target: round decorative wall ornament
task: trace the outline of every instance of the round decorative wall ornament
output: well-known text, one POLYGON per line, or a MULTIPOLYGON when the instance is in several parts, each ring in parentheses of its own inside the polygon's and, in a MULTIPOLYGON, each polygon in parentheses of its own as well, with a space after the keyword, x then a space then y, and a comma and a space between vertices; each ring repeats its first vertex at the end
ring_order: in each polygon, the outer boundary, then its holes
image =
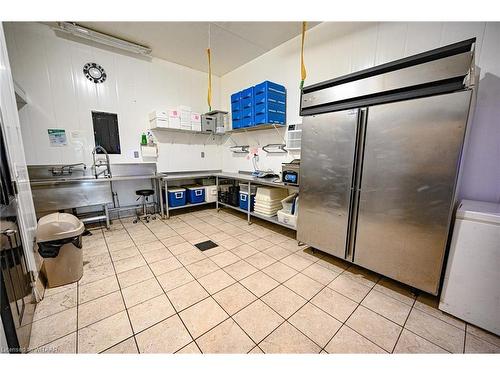
POLYGON ((107 77, 106 73, 103 67, 98 64, 94 63, 86 63, 83 68, 83 72, 87 79, 88 79, 92 82, 96 83, 101 83, 105 81, 107 77))

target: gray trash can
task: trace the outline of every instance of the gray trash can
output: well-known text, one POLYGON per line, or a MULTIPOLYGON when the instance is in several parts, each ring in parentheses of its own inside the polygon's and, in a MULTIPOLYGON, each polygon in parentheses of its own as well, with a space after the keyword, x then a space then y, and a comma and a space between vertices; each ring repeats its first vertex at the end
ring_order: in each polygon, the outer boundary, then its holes
POLYGON ((53 213, 41 218, 38 223, 36 235, 39 253, 44 260, 43 265, 43 271, 47 279, 47 286, 51 288, 75 282, 79 280, 83 274, 82 234, 84 230, 84 224, 77 218, 71 214, 61 213, 53 213))

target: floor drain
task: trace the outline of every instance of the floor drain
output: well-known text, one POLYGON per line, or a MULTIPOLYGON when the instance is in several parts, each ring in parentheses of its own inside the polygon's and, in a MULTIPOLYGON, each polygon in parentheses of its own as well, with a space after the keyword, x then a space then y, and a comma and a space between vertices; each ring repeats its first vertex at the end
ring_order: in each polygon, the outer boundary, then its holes
POLYGON ((208 240, 210 241, 206 241, 193 245, 196 246, 199 250, 203 251, 211 249, 217 247, 218 245, 212 241, 208 240))

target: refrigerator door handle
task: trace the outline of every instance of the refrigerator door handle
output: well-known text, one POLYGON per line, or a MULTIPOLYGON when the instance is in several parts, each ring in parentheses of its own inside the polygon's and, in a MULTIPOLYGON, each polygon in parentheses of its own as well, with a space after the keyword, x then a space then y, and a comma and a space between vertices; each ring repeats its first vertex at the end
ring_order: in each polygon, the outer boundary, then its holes
POLYGON ((364 149, 368 108, 363 108, 359 110, 358 119, 358 127, 354 160, 352 185, 351 190, 351 200, 349 214, 348 239, 345 258, 352 262, 354 258, 354 252, 357 224, 359 201, 361 186, 361 182, 362 168, 364 149))

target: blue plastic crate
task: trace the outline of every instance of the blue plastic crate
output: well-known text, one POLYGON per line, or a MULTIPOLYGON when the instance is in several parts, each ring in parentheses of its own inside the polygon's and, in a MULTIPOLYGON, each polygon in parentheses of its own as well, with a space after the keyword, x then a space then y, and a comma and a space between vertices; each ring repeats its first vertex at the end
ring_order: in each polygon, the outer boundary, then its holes
POLYGON ((186 205, 186 189, 182 188, 175 188, 171 189, 168 189, 168 201, 169 207, 177 207, 186 205))
POLYGON ((260 115, 267 112, 274 112, 284 114, 286 114, 286 109, 285 105, 281 104, 273 103, 269 103, 259 104, 255 106, 254 113, 254 115, 260 115))
POLYGON ((254 121, 255 125, 264 124, 270 124, 285 125, 286 121, 286 114, 282 113, 275 112, 269 111, 265 112, 254 116, 254 121))
POLYGON ((237 110, 239 111, 234 111, 231 113, 231 117, 233 121, 237 120, 241 120, 242 115, 242 111, 241 111, 237 110))
POLYGON ((188 186, 190 187, 186 187, 187 191, 187 202, 191 204, 200 203, 204 202, 205 200, 205 188, 202 186, 188 186))
POLYGON ((240 109, 243 110, 247 109, 252 108, 254 104, 254 100, 253 97, 251 98, 242 99, 240 102, 240 109))
POLYGON ((232 102, 231 105, 231 111, 233 112, 241 110, 241 101, 239 100, 235 102, 232 102))
POLYGON ((254 119, 254 110, 253 108, 249 108, 242 111, 241 112, 241 127, 250 127, 254 125, 255 124, 254 119))
POLYGON ((238 129, 242 127, 241 124, 241 120, 239 119, 237 120, 233 119, 232 122, 232 129, 238 129))
POLYGON ((249 200, 248 196, 248 192, 240 192, 240 196, 239 203, 240 208, 246 211, 247 209, 248 211, 248 202, 250 201, 250 211, 254 211, 255 195, 256 194, 251 194, 249 200))
POLYGON ((247 99, 249 98, 253 98, 254 94, 254 87, 250 87, 241 91, 241 100, 247 99))
POLYGON ((231 95, 231 103, 233 103, 238 102, 241 98, 241 92, 238 92, 231 95))
POLYGON ((254 87, 254 95, 258 95, 267 92, 272 92, 284 95, 286 95, 286 88, 282 85, 269 81, 265 81, 255 86, 254 87))
POLYGON ((240 120, 240 128, 251 127, 255 125, 255 121, 253 115, 252 117, 242 118, 244 119, 240 120))
POLYGON ((264 92, 254 96, 254 103, 255 105, 268 103, 272 103, 286 105, 286 95, 284 94, 274 92, 270 91, 265 91, 267 92, 264 92))

